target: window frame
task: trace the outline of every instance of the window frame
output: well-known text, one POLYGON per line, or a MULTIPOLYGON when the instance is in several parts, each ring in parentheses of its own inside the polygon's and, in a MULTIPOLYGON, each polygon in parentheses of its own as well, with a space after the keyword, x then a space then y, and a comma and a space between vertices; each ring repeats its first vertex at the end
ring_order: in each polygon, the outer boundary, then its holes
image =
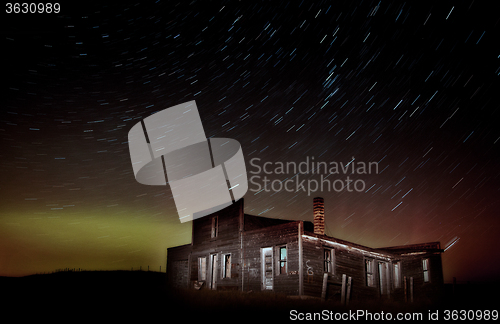
POLYGON ((422 261, 423 279, 424 283, 429 283, 431 282, 430 273, 430 262, 429 258, 423 258, 422 261))
POLYGON ((221 268, 221 278, 224 279, 230 279, 231 277, 231 253, 226 253, 225 255, 224 253, 222 259, 223 265, 221 268), (226 262, 230 261, 229 262, 229 263, 226 262))
POLYGON ((218 235, 218 215, 211 217, 211 239, 217 239, 218 235))
POLYGON ((324 273, 328 273, 334 275, 335 273, 335 248, 325 247, 323 249, 323 271, 324 273), (329 253, 330 257, 329 261, 326 258, 326 254, 329 253))
POLYGON ((401 288, 402 286, 401 278, 402 270, 401 265, 401 261, 398 261, 393 263, 393 282, 394 288, 401 288))
POLYGON ((198 281, 206 281, 207 271, 206 271, 207 269, 206 264, 207 266, 206 259, 208 258, 204 257, 198 257, 198 281), (204 262, 204 267, 203 265, 204 262), (203 263, 202 261, 203 259, 203 263))
POLYGON ((278 257, 277 268, 278 266, 277 273, 279 275, 286 275, 288 272, 288 249, 286 243, 285 245, 281 245, 277 246, 277 259, 278 257), (281 252, 283 248, 285 251, 285 257, 283 260, 281 252), (282 266, 282 263, 284 263, 284 266, 282 266))
POLYGON ((365 268, 365 283, 367 287, 376 287, 376 280, 375 263, 375 259, 364 258, 365 268), (370 272, 367 270, 371 270, 370 272), (370 268, 370 269, 367 268, 371 267, 370 268))

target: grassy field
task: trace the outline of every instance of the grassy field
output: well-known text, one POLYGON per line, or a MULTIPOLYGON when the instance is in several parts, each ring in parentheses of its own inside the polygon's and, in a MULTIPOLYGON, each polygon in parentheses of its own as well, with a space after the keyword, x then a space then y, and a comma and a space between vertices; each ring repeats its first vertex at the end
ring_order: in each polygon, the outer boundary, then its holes
POLYGON ((362 310, 373 312, 421 312, 427 314, 430 309, 499 309, 498 285, 469 286, 457 286, 454 293, 451 286, 446 287, 447 293, 440 304, 402 303, 375 300, 351 301, 348 306, 342 305, 337 301, 327 300, 322 302, 319 298, 305 299, 291 298, 280 294, 260 292, 216 291, 204 290, 168 290, 165 273, 142 271, 85 271, 83 272, 59 272, 51 274, 29 276, 18 278, 0 277, 0 287, 3 299, 1 303, 4 313, 13 312, 16 319, 35 316, 68 320, 76 319, 120 321, 152 320, 158 316, 173 320, 181 317, 185 320, 216 318, 224 318, 236 320, 289 320, 291 309, 300 312, 321 312, 325 310, 336 312, 344 312, 362 310))

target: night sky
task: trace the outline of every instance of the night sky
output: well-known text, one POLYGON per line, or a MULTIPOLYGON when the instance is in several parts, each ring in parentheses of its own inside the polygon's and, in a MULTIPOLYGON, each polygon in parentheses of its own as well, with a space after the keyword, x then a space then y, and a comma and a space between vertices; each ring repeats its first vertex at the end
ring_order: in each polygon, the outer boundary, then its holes
MULTIPOLYGON (((500 231, 499 126, 500 55, 498 11, 477 1, 455 1, 411 2, 407 1, 259 1, 193 2, 157 1, 112 5, 82 3, 70 6, 62 3, 60 14, 2 14, 3 90, 0 117, 0 191, 0 276, 18 276, 69 268, 93 270, 165 268, 166 248, 191 242, 191 223, 180 223, 169 186, 145 186, 134 180, 126 135, 132 126, 156 112, 195 99, 207 137, 228 137, 241 142, 249 179, 258 169, 249 162, 263 166, 267 162, 303 162, 314 157, 314 161, 343 163, 378 162, 378 173, 350 175, 351 179, 362 180, 366 186, 360 191, 317 190, 310 194, 302 190, 257 190, 251 182, 245 198, 245 213, 269 217, 312 221, 312 201, 315 196, 325 197, 326 234, 370 247, 379 247, 438 241, 445 250, 443 261, 445 281, 494 281, 500 273, 498 237, 500 231)), ((320 180, 320 174, 266 174, 270 180, 320 180)), ((327 179, 345 179, 349 174, 333 174, 327 179)))

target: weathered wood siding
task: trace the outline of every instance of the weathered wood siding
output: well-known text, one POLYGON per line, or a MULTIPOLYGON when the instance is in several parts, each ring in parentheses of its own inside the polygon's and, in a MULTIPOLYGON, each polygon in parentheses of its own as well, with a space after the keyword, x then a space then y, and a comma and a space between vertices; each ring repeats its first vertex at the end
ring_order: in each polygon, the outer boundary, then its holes
POLYGON ((326 299, 340 299, 342 283, 342 275, 344 274, 348 277, 352 277, 351 290, 351 300, 362 298, 372 298, 380 296, 379 290, 378 273, 378 266, 375 266, 374 279, 376 284, 372 287, 367 286, 366 280, 365 263, 365 259, 370 259, 375 261, 375 265, 379 262, 388 262, 388 255, 385 258, 379 257, 375 254, 369 254, 368 251, 362 251, 345 246, 341 244, 335 244, 329 241, 306 235, 303 238, 304 294, 310 296, 319 297, 321 296, 324 271, 324 249, 332 249, 334 256, 332 261, 333 269, 333 273, 329 273, 326 299))
MULTIPOLYGON (((443 279, 440 243, 436 242, 375 249, 308 231, 313 225, 309 222, 280 220, 243 214, 243 200, 220 211, 193 221, 192 230, 192 244, 167 249, 167 274, 169 283, 176 287, 192 287, 201 280, 199 276, 199 258, 205 258, 205 278, 201 289, 210 288, 220 290, 231 289, 249 291, 259 291, 263 289, 262 248, 272 248, 272 291, 289 295, 297 295, 301 293, 308 296, 321 297, 325 270, 324 259, 325 248, 332 251, 331 270, 328 276, 326 298, 340 300, 342 284, 342 274, 351 277, 350 299, 388 298, 398 300, 410 299, 409 278, 413 278, 413 301, 432 299, 439 296, 443 286, 443 279), (365 264, 366 260, 373 260, 372 278, 373 284, 368 286, 365 264), (280 252, 279 247, 286 247, 286 270, 280 274, 280 252), (424 282, 423 259, 429 259, 429 282, 424 282), (400 269, 400 285, 396 288, 394 266, 398 261, 400 269), (230 255, 229 269, 230 275, 224 275, 224 255, 230 255), (217 236, 213 237, 213 217, 217 217, 217 236), (216 267, 211 266, 212 255, 217 257, 216 267), (405 291, 404 277, 408 278, 405 291), (382 272, 378 267, 382 264, 382 272)), ((267 286, 271 287, 267 278, 267 286)))
POLYGON ((273 291, 290 295, 298 295, 299 291, 299 257, 298 238, 299 222, 291 222, 256 230, 244 232, 243 237, 243 286, 244 291, 260 291, 262 288, 262 266, 261 249, 267 247, 273 247, 273 291), (279 273, 279 247, 286 246, 287 252, 286 273, 282 274, 279 273))
POLYGON ((172 286, 176 288, 187 288, 188 286, 188 260, 178 260, 172 262, 172 268, 171 266, 172 274, 172 286))
POLYGON ((184 245, 167 249, 167 265, 166 269, 168 281, 167 281, 170 286, 177 288, 187 288, 189 285, 189 261, 191 249, 191 245, 190 244, 184 245))
MULTIPOLYGON (((402 256, 402 276, 407 278, 407 295, 409 299, 409 278, 413 276, 413 292, 414 300, 425 301, 431 301, 440 297, 443 290, 443 278, 441 256, 439 253, 426 253, 410 256, 402 256), (429 259, 429 282, 424 282, 423 259, 429 259)), ((402 296, 404 299, 404 294, 402 296)))
POLYGON ((218 262, 215 269, 216 283, 215 287, 217 290, 238 289, 241 281, 240 276, 240 251, 241 247, 240 230, 242 228, 243 206, 242 202, 238 202, 220 211, 193 221, 193 241, 190 268, 190 282, 198 281, 198 257, 206 257, 206 281, 201 288, 210 287, 209 283, 212 278, 212 271, 210 255, 216 254, 218 262), (223 278, 223 260, 225 254, 230 254, 231 258, 231 269, 229 277, 223 278), (217 217, 217 233, 216 237, 212 237, 212 226, 214 217, 217 217))

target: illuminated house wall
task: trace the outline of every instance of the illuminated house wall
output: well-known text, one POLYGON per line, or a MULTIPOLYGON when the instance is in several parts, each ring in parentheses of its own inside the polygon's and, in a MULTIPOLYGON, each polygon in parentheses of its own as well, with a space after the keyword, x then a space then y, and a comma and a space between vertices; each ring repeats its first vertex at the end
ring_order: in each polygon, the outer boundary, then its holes
POLYGON ((315 224, 307 221, 294 221, 268 218, 244 214, 243 199, 238 202, 216 213, 193 221, 192 244, 169 248, 167 252, 167 275, 171 286, 193 289, 203 289, 253 291, 267 290, 292 295, 321 297, 340 300, 344 288, 344 298, 347 298, 347 286, 350 278, 349 299, 384 298, 395 300, 427 300, 438 298, 443 286, 443 278, 441 260, 442 251, 438 242, 383 248, 370 248, 314 232, 315 224), (326 286, 324 281, 326 272, 326 286))

